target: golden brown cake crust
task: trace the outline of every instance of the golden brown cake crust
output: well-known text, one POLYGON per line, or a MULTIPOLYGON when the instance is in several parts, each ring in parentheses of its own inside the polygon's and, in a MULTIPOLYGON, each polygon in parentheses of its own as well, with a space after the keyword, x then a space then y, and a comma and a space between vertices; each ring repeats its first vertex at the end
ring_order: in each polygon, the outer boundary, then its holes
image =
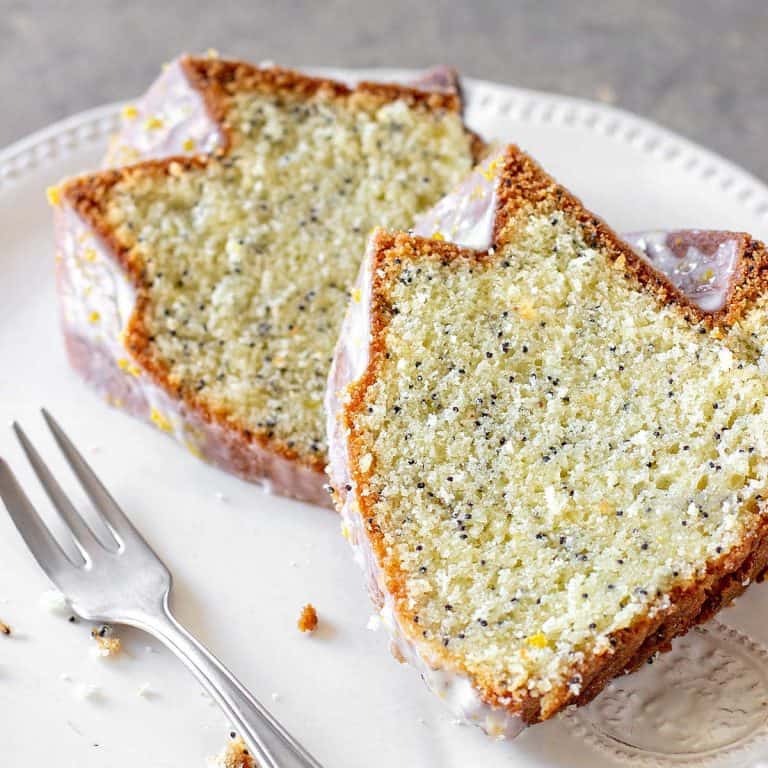
MULTIPOLYGON (((568 680, 543 696, 531 691, 510 691, 490 676, 486 678, 468 673, 460 657, 437 641, 424 640, 410 613, 396 608, 406 602, 405 575, 395 567, 388 567, 387 546, 374 514, 377 495, 357 494, 356 501, 370 547, 383 572, 384 583, 395 604, 401 629, 415 646, 426 650, 431 663, 469 676, 482 701, 518 715, 529 725, 547 719, 570 704, 585 704, 597 695, 613 677, 637 668, 656 652, 669 650, 672 639, 709 618, 743 592, 749 582, 762 580, 768 569, 768 518, 762 517, 758 526, 736 547, 707 563, 705 575, 669 592, 669 606, 653 615, 640 617, 628 627, 609 636, 609 650, 589 656, 572 671, 580 685, 580 694, 571 694, 568 680)), ((726 327, 737 321, 768 286, 768 254, 764 245, 747 236, 728 302, 718 313, 705 314, 642 259, 605 224, 584 208, 581 202, 547 175, 529 156, 514 146, 507 149, 499 181, 494 245, 504 244, 515 213, 525 209, 537 214, 564 210, 582 228, 586 242, 607 250, 613 262, 639 289, 653 293, 662 304, 676 304, 685 317, 703 328, 726 327)), ((346 446, 350 486, 334 488, 334 497, 339 509, 352 488, 367 487, 366 477, 359 469, 359 458, 369 449, 361 443, 354 430, 355 415, 364 405, 365 392, 375 381, 385 355, 385 333, 392 310, 386 287, 388 271, 398 270, 400 263, 427 256, 448 263, 459 258, 488 266, 496 257, 493 249, 489 252, 466 249, 449 242, 379 231, 373 243, 369 357, 366 372, 347 389, 348 399, 340 414, 342 427, 348 435, 346 446)))
POLYGON ((581 225, 587 243, 606 248, 614 254, 614 264, 639 285, 656 295, 663 304, 673 303, 679 306, 686 318, 693 323, 701 323, 708 327, 733 325, 752 305, 755 299, 768 289, 768 254, 763 244, 753 240, 746 233, 738 233, 743 239, 738 267, 732 279, 728 300, 723 308, 713 313, 706 313, 676 289, 671 282, 641 259, 600 219, 585 209, 582 203, 547 174, 526 154, 515 148, 510 148, 505 157, 505 167, 498 184, 497 214, 494 235, 496 243, 503 242, 505 227, 518 210, 525 208, 541 213, 557 209, 565 211, 581 225))
MULTIPOLYGON (((267 94, 287 94, 299 99, 319 96, 335 100, 347 100, 355 106, 371 108, 401 99, 411 107, 418 107, 433 111, 443 110, 461 112, 462 104, 459 88, 439 91, 429 90, 398 84, 362 81, 354 88, 326 78, 311 77, 293 70, 275 67, 263 68, 254 66, 246 62, 184 56, 180 61, 181 67, 189 81, 202 96, 210 117, 221 127, 224 141, 216 152, 222 156, 230 149, 232 138, 232 131, 226 120, 227 108, 233 94, 248 91, 254 91, 267 94)), ((487 150, 487 146, 480 136, 466 129, 472 141, 471 148, 473 160, 478 162, 487 150)))
MULTIPOLYGON (((125 345, 133 358, 155 383, 173 398, 177 398, 200 422, 204 433, 207 425, 213 425, 201 451, 216 463, 250 480, 266 474, 278 493, 329 506, 328 494, 324 491, 326 458, 321 455, 302 455, 282 442, 236 424, 226 413, 209 407, 194 390, 172 384, 167 367, 150 353, 150 334, 143 321, 149 298, 143 287, 142 265, 131 258, 131 250, 119 241, 107 222, 106 206, 109 190, 119 182, 130 182, 132 177, 162 176, 205 167, 212 159, 201 154, 195 157, 175 157, 145 161, 126 167, 78 177, 63 184, 60 190, 62 200, 82 218, 108 248, 129 279, 136 292, 136 303, 124 336, 125 345), (307 471, 314 474, 314 482, 307 479, 307 471), (291 478, 293 464, 297 466, 295 478, 291 478)), ((209 58, 182 57, 180 64, 191 85, 201 95, 208 113, 221 129, 223 141, 216 154, 226 156, 237 137, 227 120, 229 106, 234 94, 250 91, 288 95, 299 100, 317 97, 344 101, 361 108, 372 108, 397 100, 405 100, 409 106, 430 111, 461 111, 461 100, 457 91, 430 91, 399 85, 363 82, 352 88, 329 79, 310 77, 295 71, 276 67, 260 68, 243 62, 209 58)), ((92 361, 89 356, 97 355, 77 339, 67 337, 67 345, 73 365, 89 379, 94 379, 93 370, 104 371, 104 360, 92 361)), ((485 144, 469 130, 473 159, 478 159, 485 150, 485 144)))

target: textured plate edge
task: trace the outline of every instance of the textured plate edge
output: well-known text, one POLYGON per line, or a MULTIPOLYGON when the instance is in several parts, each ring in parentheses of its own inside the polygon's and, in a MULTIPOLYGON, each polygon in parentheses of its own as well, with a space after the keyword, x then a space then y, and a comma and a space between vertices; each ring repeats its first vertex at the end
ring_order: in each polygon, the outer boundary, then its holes
MULTIPOLYGON (((731 758, 745 758, 768 734, 768 719, 752 733, 737 743, 711 752, 697 755, 666 756, 654 753, 643 753, 600 736, 588 723, 581 708, 571 707, 563 713, 561 717, 571 735, 590 747, 596 752, 624 765, 646 768, 707 768, 724 765, 725 760, 731 758)), ((768 661, 768 648, 754 639, 750 634, 722 622, 717 619, 713 619, 703 625, 692 628, 690 632, 701 631, 711 633, 736 643, 764 661, 768 661)))
POLYGON ((103 141, 118 129, 120 122, 120 110, 124 102, 115 102, 72 115, 35 132, 9 145, 0 151, 0 191, 4 191, 22 181, 26 175, 54 160, 89 143, 103 141))
POLYGON ((582 128, 643 152, 649 156, 673 165, 695 178, 708 182, 735 199, 763 220, 768 221, 768 185, 740 166, 673 131, 623 109, 583 99, 519 88, 469 78, 464 81, 470 86, 467 90, 470 107, 481 93, 479 108, 493 108, 499 117, 510 117, 524 122, 582 128))

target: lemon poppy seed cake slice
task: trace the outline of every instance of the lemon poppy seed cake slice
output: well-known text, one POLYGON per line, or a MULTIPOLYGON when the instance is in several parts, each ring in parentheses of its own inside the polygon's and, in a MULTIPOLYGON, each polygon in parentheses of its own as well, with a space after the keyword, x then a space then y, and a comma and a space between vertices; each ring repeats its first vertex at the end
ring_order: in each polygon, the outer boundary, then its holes
MULTIPOLYGON (((112 137, 104 163, 105 167, 118 167, 150 159, 161 159, 172 156, 195 156, 201 154, 219 153, 227 149, 227 133, 217 109, 211 107, 210 83, 207 83, 207 72, 221 68, 213 62, 219 59, 218 52, 211 50, 204 59, 182 55, 167 63, 160 74, 141 98, 122 107, 120 130, 112 137)), ((439 92, 460 96, 460 85, 457 74, 451 67, 438 66, 424 72, 406 85, 422 91, 439 92)), ((275 69, 273 64, 266 62, 259 65, 259 69, 275 69)))
POLYGON ((282 69, 214 59, 185 58, 171 66, 141 108, 126 118, 142 125, 121 136, 141 157, 198 146, 209 154, 157 159, 73 179, 54 191, 59 247, 59 285, 67 344, 72 363, 113 402, 151 420, 209 460, 248 479, 268 481, 277 493, 328 504, 323 488, 326 448, 322 400, 334 343, 367 234, 375 224, 408 226, 469 171, 482 144, 463 124, 458 93, 444 77, 431 77, 428 89, 364 82, 354 88, 282 69), (141 144, 141 132, 160 135, 158 142, 141 144), (165 111, 153 116, 145 110, 163 105, 165 111))
MULTIPOLYGON (((457 713, 496 735, 514 736, 524 725, 547 719, 568 704, 590 701, 614 675, 633 669, 695 623, 707 619, 762 574, 768 562, 768 527, 763 496, 768 476, 768 380, 765 375, 767 255, 763 245, 742 235, 646 236, 630 248, 517 148, 511 146, 479 171, 495 180, 488 238, 482 251, 451 244, 447 227, 434 239, 380 230, 371 238, 361 273, 358 300, 351 303, 336 352, 327 395, 331 482, 339 509, 399 654, 412 663, 457 713), (678 288, 652 265, 683 243, 718 264, 722 242, 738 242, 739 263, 723 262, 720 302, 678 288)), ((466 234, 481 218, 471 194, 458 203, 472 223, 453 221, 466 234)))

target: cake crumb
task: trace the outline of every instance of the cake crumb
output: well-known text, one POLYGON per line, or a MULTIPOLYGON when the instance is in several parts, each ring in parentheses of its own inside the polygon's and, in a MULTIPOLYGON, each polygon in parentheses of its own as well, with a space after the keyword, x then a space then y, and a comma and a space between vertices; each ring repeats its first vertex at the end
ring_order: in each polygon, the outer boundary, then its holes
POLYGON ((69 609, 66 597, 59 590, 51 589, 41 593, 40 602, 41 607, 51 613, 66 616, 70 615, 69 609))
POLYGON ((1 620, 0 621, 0 634, 7 635, 5 636, 11 635, 11 630, 10 626, 1 620))
POLYGON ((318 627, 318 618, 316 610, 312 604, 308 603, 303 608, 297 623, 298 628, 302 632, 312 632, 318 627))
POLYGON ((225 748, 215 759, 212 764, 218 768, 258 768, 258 766, 242 738, 238 736, 232 736, 232 738, 225 748))
POLYGON ((100 689, 98 685, 89 683, 79 683, 74 690, 74 694, 78 699, 85 700, 92 700, 100 697, 100 689))
POLYGON ((371 631, 376 631, 380 628, 381 624, 381 618, 379 614, 372 614, 367 621, 366 628, 371 631))
POLYGON ((91 629, 91 636, 96 641, 97 649, 96 647, 97 655, 103 657, 109 657, 117 655, 121 649, 121 642, 119 638, 114 635, 111 625, 105 624, 91 629))
POLYGON ((144 682, 138 687, 137 692, 137 696, 144 698, 150 698, 152 690, 151 686, 148 682, 144 682))

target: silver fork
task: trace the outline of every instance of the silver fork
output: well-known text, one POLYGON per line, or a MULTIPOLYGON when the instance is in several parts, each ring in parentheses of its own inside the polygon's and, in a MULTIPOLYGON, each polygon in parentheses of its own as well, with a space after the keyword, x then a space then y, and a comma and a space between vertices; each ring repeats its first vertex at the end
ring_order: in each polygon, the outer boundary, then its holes
POLYGON ((43 409, 43 416, 64 456, 83 487, 111 536, 111 547, 104 546, 74 507, 19 425, 14 423, 13 428, 36 474, 72 538, 79 556, 73 558, 67 555, 34 508, 6 462, 0 457, 0 494, 15 525, 42 569, 68 600, 76 614, 89 621, 128 625, 145 631, 167 646, 192 672, 225 713, 262 768, 321 768, 320 763, 307 752, 216 658, 176 621, 169 609, 169 597, 172 581, 170 572, 123 512, 54 419, 43 409))

